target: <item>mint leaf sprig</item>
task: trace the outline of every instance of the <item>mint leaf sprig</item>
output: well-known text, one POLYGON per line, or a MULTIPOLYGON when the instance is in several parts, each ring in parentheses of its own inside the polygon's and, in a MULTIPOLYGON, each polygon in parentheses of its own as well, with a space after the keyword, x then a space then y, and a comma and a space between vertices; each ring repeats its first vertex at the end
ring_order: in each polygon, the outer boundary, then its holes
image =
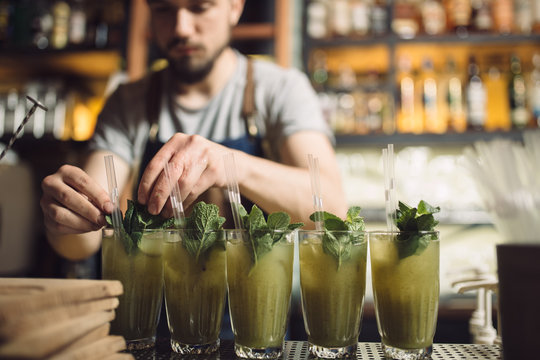
POLYGON ((263 211, 253 204, 249 215, 243 205, 238 205, 243 229, 247 230, 250 242, 252 259, 255 266, 264 255, 271 251, 274 245, 280 241, 285 235, 284 231, 291 231, 303 226, 303 223, 290 223, 291 219, 287 213, 283 212, 275 212, 268 215, 268 219, 266 221, 263 211))
POLYGON ((435 207, 422 200, 421 200, 416 208, 408 205, 400 201, 396 213, 396 226, 401 232, 397 238, 398 254, 400 259, 413 255, 419 255, 426 249, 430 241, 436 239, 436 235, 432 234, 423 234, 420 232, 429 231, 434 231, 435 227, 439 222, 434 218, 434 214, 440 212, 440 207, 435 207))
POLYGON ((320 212, 315 212, 309 216, 313 222, 321 218, 323 222, 323 228, 324 234, 322 240, 323 251, 335 257, 338 263, 338 271, 343 262, 347 260, 351 257, 352 245, 357 242, 362 240, 363 234, 352 234, 350 237, 349 234, 340 234, 339 231, 344 231, 361 232, 365 230, 364 218, 360 216, 361 207, 357 206, 353 206, 348 209, 345 221, 335 215, 325 211, 320 212))
MULTIPOLYGON (((149 213, 146 206, 128 199, 127 202, 127 209, 122 221, 120 228, 120 238, 128 255, 134 253, 139 247, 142 236, 145 229, 164 229, 172 227, 174 224, 174 218, 164 218, 159 215, 153 215, 149 213)), ((108 225, 112 226, 112 215, 106 215, 105 218, 108 225)))
POLYGON ((219 235, 218 230, 221 230, 226 218, 219 216, 219 207, 214 204, 210 204, 200 201, 193 206, 190 216, 185 218, 185 227, 186 231, 183 237, 183 245, 190 255, 198 261, 214 244, 218 239, 219 235))

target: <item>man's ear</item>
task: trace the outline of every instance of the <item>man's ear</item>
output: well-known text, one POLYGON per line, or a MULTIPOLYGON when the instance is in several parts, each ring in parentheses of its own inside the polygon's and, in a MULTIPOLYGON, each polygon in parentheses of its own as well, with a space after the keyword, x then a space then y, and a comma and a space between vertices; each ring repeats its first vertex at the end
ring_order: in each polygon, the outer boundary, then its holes
POLYGON ((229 21, 231 26, 233 26, 237 25, 243 11, 245 0, 230 0, 231 2, 231 9, 229 21))

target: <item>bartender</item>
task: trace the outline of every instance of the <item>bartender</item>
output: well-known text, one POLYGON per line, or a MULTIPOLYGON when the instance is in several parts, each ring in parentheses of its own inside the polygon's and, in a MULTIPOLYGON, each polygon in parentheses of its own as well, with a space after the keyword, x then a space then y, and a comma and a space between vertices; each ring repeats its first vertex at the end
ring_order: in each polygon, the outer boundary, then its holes
POLYGON ((315 93, 304 74, 294 69, 285 69, 266 61, 249 59, 230 47, 231 31, 238 21, 243 10, 244 0, 148 0, 153 38, 162 55, 168 60, 168 68, 150 74, 138 81, 122 85, 109 97, 99 117, 86 162, 82 168, 67 165, 43 179, 41 204, 48 241, 58 254, 70 260, 85 259, 97 252, 101 244, 101 229, 105 224, 104 216, 114 210, 107 191, 104 156, 113 154, 120 193, 132 192, 132 198, 147 206, 150 213, 171 216, 168 184, 161 170, 169 162, 172 180, 179 182, 185 209, 200 199, 219 204, 223 211, 223 191, 226 187, 224 155, 234 152, 241 195, 267 213, 282 211, 289 213, 293 221, 301 221, 310 226, 309 216, 313 211, 308 165, 308 153, 319 158, 321 187, 326 210, 344 218, 347 206, 332 143, 332 134, 322 115, 315 93))

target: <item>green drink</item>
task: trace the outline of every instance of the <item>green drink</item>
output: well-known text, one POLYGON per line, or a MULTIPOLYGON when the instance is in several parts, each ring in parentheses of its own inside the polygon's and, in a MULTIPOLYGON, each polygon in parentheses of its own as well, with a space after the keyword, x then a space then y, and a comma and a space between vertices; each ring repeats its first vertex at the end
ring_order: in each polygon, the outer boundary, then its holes
POLYGON ((237 356, 245 358, 275 358, 281 356, 284 337, 286 331, 292 286, 293 261, 294 253, 294 231, 265 231, 251 232, 240 230, 226 230, 227 242, 227 271, 230 313, 232 327, 235 338, 235 351, 237 356), (264 237, 269 235, 275 239, 280 238, 278 242, 270 242, 270 246, 262 256, 254 256, 252 237, 264 237))
POLYGON ((414 233, 398 232, 374 232, 369 234, 373 291, 378 326, 386 356, 394 359, 418 359, 427 357, 431 354, 433 339, 436 327, 439 296, 439 241, 438 232, 423 231, 414 233), (422 248, 414 253, 405 255, 407 243, 400 241, 400 237, 411 238, 413 233, 416 241, 420 239, 423 243, 422 248))
POLYGON ((104 229, 102 243, 102 278, 122 281, 124 292, 119 298, 119 305, 116 311, 116 316, 111 325, 111 333, 123 336, 127 342, 129 349, 139 349, 153 346, 155 342, 156 331, 162 303, 163 279, 162 247, 163 235, 163 230, 146 230, 143 234, 138 247, 127 252, 121 240, 116 237, 112 229, 104 229))
MULTIPOLYGON (((165 300, 172 347, 174 351, 183 354, 206 354, 214 352, 219 349, 219 337, 224 309, 227 286, 226 277, 226 256, 225 243, 223 239, 217 239, 209 249, 200 256, 190 254, 184 243, 186 237, 191 238, 199 235, 195 232, 187 230, 175 231, 171 229, 170 234, 164 244, 164 274, 165 300)), ((220 232, 214 231, 203 236, 220 236, 220 232)))
POLYGON ((309 343, 310 351, 314 356, 322 358, 330 358, 356 356, 356 351, 362 316, 365 291, 366 275, 367 241, 362 231, 299 231, 300 281, 304 321, 309 343), (338 238, 342 238, 350 247, 343 255, 341 259, 329 253, 323 245, 325 234, 338 238))

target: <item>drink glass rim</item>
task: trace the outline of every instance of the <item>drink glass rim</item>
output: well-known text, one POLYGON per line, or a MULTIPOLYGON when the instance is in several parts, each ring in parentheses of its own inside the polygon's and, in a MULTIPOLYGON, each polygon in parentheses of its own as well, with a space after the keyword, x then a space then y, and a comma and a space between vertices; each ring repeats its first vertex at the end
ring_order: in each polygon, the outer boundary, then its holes
POLYGON ((305 233, 314 234, 320 234, 322 235, 327 232, 335 233, 352 234, 366 234, 369 232, 365 230, 326 230, 306 229, 301 229, 297 231, 300 234, 307 234, 305 233))
POLYGON ((249 242, 249 233, 267 233, 271 232, 275 235, 282 235, 282 238, 278 241, 281 243, 294 243, 294 236, 290 236, 298 231, 298 229, 273 230, 267 229, 248 230, 243 229, 222 229, 223 234, 225 234, 225 238, 227 242, 237 243, 241 241, 245 242, 249 242), (227 234, 241 234, 233 237, 227 234))
POLYGON ((411 233, 417 234, 428 235, 435 234, 439 237, 440 232, 436 230, 428 231, 423 231, 425 230, 419 231, 402 231, 396 230, 398 231, 392 231, 377 230, 373 231, 366 232, 370 235, 388 235, 409 234, 413 234, 411 233))

